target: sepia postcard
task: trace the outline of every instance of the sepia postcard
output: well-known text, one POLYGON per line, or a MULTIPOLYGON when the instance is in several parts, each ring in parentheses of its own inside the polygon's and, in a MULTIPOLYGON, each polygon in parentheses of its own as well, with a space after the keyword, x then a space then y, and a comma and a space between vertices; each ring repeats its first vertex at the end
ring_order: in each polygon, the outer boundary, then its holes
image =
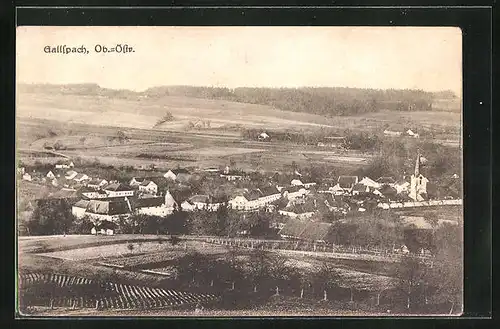
POLYGON ((129 316, 180 317, 457 316, 463 313, 462 63, 462 30, 448 27, 175 27, 19 26, 16 31, 16 146, 17 308, 19 317, 120 317, 129 316))

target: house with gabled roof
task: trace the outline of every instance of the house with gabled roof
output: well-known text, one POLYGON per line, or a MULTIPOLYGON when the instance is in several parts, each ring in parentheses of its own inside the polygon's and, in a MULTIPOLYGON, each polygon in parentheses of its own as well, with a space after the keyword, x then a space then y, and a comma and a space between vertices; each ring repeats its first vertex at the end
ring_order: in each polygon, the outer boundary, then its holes
POLYGON ((76 171, 72 170, 71 170, 67 172, 66 171, 65 178, 68 180, 72 180, 79 174, 76 171))
POLYGON ((90 179, 88 175, 81 173, 78 174, 72 179, 76 182, 80 183, 90 179))
POLYGON ((104 179, 97 178, 93 178, 95 179, 91 179, 87 184, 87 187, 91 188, 95 190, 100 189, 108 184, 108 181, 104 179))
POLYGON ((289 200, 293 200, 295 199, 304 197, 310 193, 310 191, 309 191, 302 186, 289 186, 291 187, 286 187, 282 189, 282 191, 283 197, 287 198, 289 200))
POLYGON ((154 195, 156 195, 158 192, 158 185, 154 182, 150 180, 145 179, 140 183, 138 187, 139 191, 140 191, 144 193, 150 193, 154 195))
POLYGON ((354 185, 358 183, 358 177, 356 176, 339 176, 338 180, 338 184, 340 188, 349 193, 351 193, 352 189, 353 189, 354 185))
POLYGON ((130 203, 127 199, 119 199, 115 200, 89 200, 85 213, 85 215, 94 220, 107 221, 114 222, 121 218, 126 218, 130 216, 133 211, 132 207, 130 203))
POLYGON ((49 171, 46 175, 46 176, 48 179, 52 179, 56 178, 56 177, 52 171, 49 171))
POLYGON ((134 208, 137 214, 140 214, 154 216, 165 217, 169 215, 174 211, 174 207, 168 207, 165 203, 165 197, 143 197, 141 198, 133 199, 134 208))
POLYGON ((133 196, 134 192, 132 188, 123 184, 115 182, 107 185, 103 189, 109 197, 118 197, 133 196))
POLYGON ((189 180, 192 176, 188 170, 186 169, 180 168, 176 168, 178 169, 172 169, 166 172, 163 176, 164 178, 169 179, 174 181, 185 182, 189 180))
POLYGON ((375 181, 381 185, 386 185, 393 186, 396 182, 393 177, 380 177, 375 181))
MULTIPOLYGON (((192 210, 199 210, 216 211, 220 208, 219 207, 223 206, 225 200, 223 198, 211 196, 212 195, 194 195, 187 200, 190 205, 193 205, 194 209, 192 210)), ((187 208, 191 208, 190 206, 186 205, 184 206, 187 208)))
POLYGON ((72 214, 76 217, 74 218, 80 219, 84 217, 85 215, 86 210, 90 202, 91 201, 82 199, 72 205, 72 214))
POLYGON ((361 184, 365 185, 365 186, 377 189, 380 188, 381 184, 375 181, 370 178, 365 176, 357 183, 361 184))

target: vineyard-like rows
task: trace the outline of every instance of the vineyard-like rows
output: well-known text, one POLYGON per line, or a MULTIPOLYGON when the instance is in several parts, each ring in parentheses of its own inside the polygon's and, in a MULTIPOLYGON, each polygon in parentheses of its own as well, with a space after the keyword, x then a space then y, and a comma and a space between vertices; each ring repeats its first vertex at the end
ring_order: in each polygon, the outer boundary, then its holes
MULTIPOLYGON (((36 305, 58 307, 96 308, 107 309, 152 309, 211 302, 217 300, 217 296, 210 294, 205 294, 184 292, 139 286, 128 285, 105 282, 94 296, 89 295, 80 295, 75 291, 59 296, 32 298, 28 300, 21 300, 21 302, 28 306, 32 306, 36 305)), ((35 284, 54 284, 59 287, 71 287, 77 285, 87 285, 89 289, 95 289, 95 282, 89 279, 57 274, 26 273, 20 276, 21 297, 23 295, 21 290, 26 289, 35 284)))

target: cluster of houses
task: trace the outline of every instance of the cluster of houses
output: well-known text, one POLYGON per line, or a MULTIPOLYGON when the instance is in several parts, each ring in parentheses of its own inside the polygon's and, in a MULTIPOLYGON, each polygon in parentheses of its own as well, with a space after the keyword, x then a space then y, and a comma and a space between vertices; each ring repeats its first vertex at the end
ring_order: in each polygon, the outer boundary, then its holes
MULTIPOLYGON (((155 177, 144 178, 134 177, 128 182, 109 181, 103 178, 92 178, 85 174, 76 171, 72 162, 57 164, 54 169, 47 172, 42 178, 43 182, 56 186, 63 184, 63 188, 58 191, 59 197, 73 200, 72 213, 77 218, 87 217, 96 222, 116 222, 121 218, 126 218, 134 214, 166 217, 177 210, 188 211, 217 211, 221 206, 244 212, 261 211, 275 212, 287 218, 300 219, 312 218, 320 214, 331 213, 346 214, 350 212, 364 212, 371 206, 380 206, 383 202, 400 200, 416 202, 427 200, 427 185, 429 180, 420 173, 420 165, 424 159, 418 154, 415 166, 415 171, 409 180, 396 180, 391 177, 380 177, 375 180, 368 177, 346 176, 338 177, 335 184, 320 185, 315 182, 305 182, 299 173, 285 186, 269 182, 263 184, 257 188, 236 188, 231 194, 224 197, 207 194, 186 195, 182 196, 160 187, 155 177)), ((216 167, 204 170, 211 175, 235 184, 242 180, 248 180, 248 176, 241 172, 233 171, 228 166, 219 171, 216 167)), ((188 186, 193 174, 185 169, 179 168, 170 170, 158 178, 166 179, 177 184, 188 186)), ((27 180, 24 168, 20 168, 18 174, 27 180)))

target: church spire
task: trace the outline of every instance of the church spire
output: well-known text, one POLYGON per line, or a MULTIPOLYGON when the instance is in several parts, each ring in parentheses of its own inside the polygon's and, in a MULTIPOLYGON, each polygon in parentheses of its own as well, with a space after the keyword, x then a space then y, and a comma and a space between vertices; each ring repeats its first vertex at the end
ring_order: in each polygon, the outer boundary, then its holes
POLYGON ((419 176, 420 172, 420 164, 421 160, 420 158, 421 156, 419 151, 418 150, 417 157, 415 165, 415 169, 414 173, 415 177, 419 176))

